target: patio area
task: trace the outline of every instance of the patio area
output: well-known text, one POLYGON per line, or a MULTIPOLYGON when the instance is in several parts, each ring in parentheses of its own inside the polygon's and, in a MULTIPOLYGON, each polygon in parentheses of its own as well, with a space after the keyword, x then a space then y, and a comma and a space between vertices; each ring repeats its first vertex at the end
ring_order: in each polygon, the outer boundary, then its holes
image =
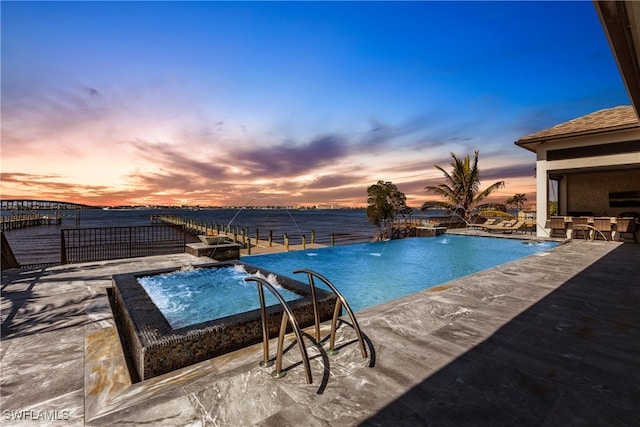
MULTIPOLYGON (((299 351, 288 336, 283 367, 289 373, 282 379, 271 378, 272 368, 260 368, 263 347, 259 344, 141 382, 131 382, 106 293, 114 274, 179 266, 203 261, 186 254, 88 263, 27 270, 2 271, 2 343, 0 351, 1 422, 10 425, 83 425, 280 426, 423 425, 446 426, 497 426, 638 425, 640 413, 640 244, 573 240, 550 250, 355 313, 368 343, 369 359, 362 359, 353 330, 344 322, 338 330, 338 356, 329 356, 306 339, 314 382, 307 385, 299 351)), ((276 342, 269 342, 273 357, 276 342)), ((325 335, 330 325, 323 324, 325 335)))

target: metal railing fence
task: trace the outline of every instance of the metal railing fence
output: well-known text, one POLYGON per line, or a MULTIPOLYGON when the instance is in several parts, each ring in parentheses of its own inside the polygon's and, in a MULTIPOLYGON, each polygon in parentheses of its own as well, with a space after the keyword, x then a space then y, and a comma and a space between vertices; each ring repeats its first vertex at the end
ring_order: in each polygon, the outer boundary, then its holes
POLYGON ((186 240, 184 232, 179 228, 160 225, 145 226, 111 227, 65 229, 61 230, 61 264, 137 257, 178 253, 184 252, 186 240))

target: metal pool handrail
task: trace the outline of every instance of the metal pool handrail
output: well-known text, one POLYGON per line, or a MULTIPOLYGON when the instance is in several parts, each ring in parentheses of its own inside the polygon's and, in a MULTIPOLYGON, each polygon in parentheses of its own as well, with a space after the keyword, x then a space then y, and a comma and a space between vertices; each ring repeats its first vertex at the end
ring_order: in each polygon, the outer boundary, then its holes
POLYGON ((335 348, 335 338, 337 321, 343 304, 350 318, 358 339, 360 348, 363 358, 367 358, 367 353, 359 326, 355 316, 352 310, 343 296, 329 280, 320 274, 314 271, 305 269, 293 270, 293 274, 306 273, 308 277, 311 293, 314 311, 316 339, 317 343, 320 347, 321 343, 319 324, 319 317, 315 289, 314 277, 316 277, 326 284, 335 294, 337 298, 331 325, 330 343, 330 347, 326 354, 333 355, 339 353, 335 348))
POLYGON ((273 295, 278 299, 283 309, 282 318, 278 340, 278 344, 276 356, 276 368, 271 375, 275 378, 280 378, 285 376, 287 372, 282 372, 282 358, 284 337, 288 320, 289 321, 295 334, 298 345, 300 348, 306 375, 306 380, 308 384, 312 384, 312 376, 308 357, 300 329, 292 311, 277 290, 270 284, 262 278, 251 276, 244 279, 246 282, 253 281, 257 283, 259 294, 263 336, 263 360, 259 365, 263 367, 270 366, 274 363, 269 360, 269 353, 268 344, 269 338, 264 296, 263 290, 263 286, 270 290, 273 295))
MULTIPOLYGON (((580 224, 575 227, 580 227, 575 229, 578 230, 586 230, 584 229, 590 230, 590 236, 594 236, 596 231, 603 239, 603 240, 608 241, 607 237, 606 236, 602 231, 593 226, 589 224, 580 224)), ((583 239, 587 240, 587 236, 585 234, 583 239)), ((590 240, 594 240, 594 237, 590 237, 590 240)))

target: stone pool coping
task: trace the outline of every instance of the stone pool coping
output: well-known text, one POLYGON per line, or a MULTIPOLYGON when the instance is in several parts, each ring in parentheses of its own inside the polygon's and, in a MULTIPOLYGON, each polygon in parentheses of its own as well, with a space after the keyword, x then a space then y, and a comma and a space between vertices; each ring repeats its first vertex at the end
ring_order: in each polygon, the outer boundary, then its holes
POLYGON ((105 291, 113 274, 152 269, 194 261, 185 254, 2 272, 2 341, 0 357, 2 421, 10 425, 81 425, 104 426, 133 424, 164 425, 311 425, 480 425, 633 425, 640 417, 640 310, 640 263, 640 245, 597 242, 571 241, 554 249, 469 276, 356 313, 373 358, 362 360, 350 328, 344 325, 338 331, 339 354, 333 358, 310 346, 314 384, 306 385, 297 349, 286 352, 287 377, 277 380, 256 363, 262 358, 260 344, 132 385, 126 370, 105 291), (19 415, 50 417, 50 422, 16 420, 19 415))

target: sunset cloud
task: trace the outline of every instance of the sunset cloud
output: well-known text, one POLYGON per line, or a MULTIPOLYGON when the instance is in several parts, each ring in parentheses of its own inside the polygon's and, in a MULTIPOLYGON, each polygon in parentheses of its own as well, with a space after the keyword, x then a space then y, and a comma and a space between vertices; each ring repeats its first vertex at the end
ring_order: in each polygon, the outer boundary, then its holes
POLYGON ((117 2, 10 2, 2 4, 1 92, 2 198, 56 199, 89 204, 143 204, 240 205, 260 195, 278 198, 285 204, 365 206, 367 188, 379 180, 393 181, 415 207, 430 197, 423 189, 442 178, 434 165, 449 166, 451 151, 462 157, 479 149, 482 183, 503 180, 508 184, 496 197, 528 192, 533 201, 535 157, 512 143, 521 136, 606 107, 629 103, 627 95, 592 5, 584 2, 506 3, 443 2, 357 3, 329 2, 239 3, 209 2, 117 2))

